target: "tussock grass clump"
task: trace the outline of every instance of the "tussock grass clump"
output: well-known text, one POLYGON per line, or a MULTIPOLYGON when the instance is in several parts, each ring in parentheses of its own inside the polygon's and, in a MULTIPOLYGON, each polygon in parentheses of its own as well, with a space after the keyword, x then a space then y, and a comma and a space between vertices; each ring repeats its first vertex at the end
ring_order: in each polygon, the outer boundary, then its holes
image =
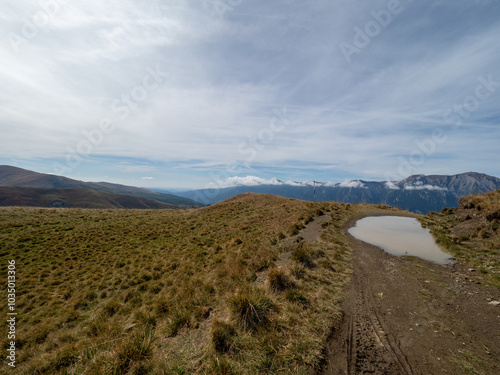
POLYGON ((106 302, 103 307, 103 312, 106 316, 111 317, 117 313, 121 307, 122 305, 118 300, 114 299, 111 300, 106 302))
POLYGON ((313 255, 308 246, 305 242, 301 242, 295 250, 293 250, 292 255, 292 259, 297 262, 308 268, 312 268, 314 265, 313 259, 313 255))
POLYGON ((152 345, 156 339, 154 328, 149 325, 145 325, 136 331, 120 345, 115 350, 116 363, 121 370, 125 370, 132 361, 139 361, 148 358, 152 352, 152 345))
POLYGON ((148 325, 145 325, 140 327, 127 337, 113 341, 111 346, 106 342, 96 347, 91 351, 85 353, 91 361, 89 368, 91 373, 102 374, 124 374, 128 373, 130 369, 134 368, 133 373, 149 373, 147 372, 136 371, 141 368, 144 370, 148 367, 141 362, 151 357, 153 348, 153 344, 156 339, 154 328, 148 325))
POLYGON ((205 369, 204 374, 211 375, 236 375, 240 373, 235 369, 232 363, 227 359, 223 357, 218 357, 216 356, 211 358, 207 365, 205 369))
POLYGON ((308 299, 304 296, 302 292, 295 290, 287 290, 284 295, 285 299, 293 303, 297 303, 305 306, 308 302, 308 299))
POLYGON ((291 275, 298 279, 302 279, 305 277, 306 273, 306 271, 303 265, 301 264, 294 264, 290 270, 291 275))
POLYGON ((267 281, 269 288, 272 292, 281 292, 294 287, 294 283, 293 283, 285 269, 281 268, 273 268, 269 270, 267 277, 267 281))
POLYGON ((64 368, 66 368, 76 363, 79 359, 79 355, 80 355, 79 351, 77 347, 73 345, 69 345, 58 351, 53 362, 51 367, 54 371, 58 371, 64 368))
POLYGON ((189 311, 182 309, 176 309, 171 313, 169 321, 168 334, 170 336, 174 336, 178 333, 181 328, 190 326, 191 318, 189 311))
POLYGON ((293 236, 298 234, 303 227, 303 225, 301 224, 294 224, 289 227, 288 232, 289 236, 293 236))
POLYGON ((234 327, 231 323, 221 320, 215 319, 212 323, 210 335, 213 346, 216 352, 223 353, 227 352, 231 349, 234 344, 234 336, 236 335, 236 331, 234 327))
POLYGON ((254 331, 263 326, 267 325, 270 321, 271 315, 278 310, 276 305, 269 296, 268 296, 262 291, 259 290, 255 291, 241 291, 235 294, 229 301, 229 305, 232 316, 240 328, 244 330, 254 331))
POLYGON ((39 358, 31 364, 26 373, 33 374, 55 374, 64 373, 64 369, 69 367, 77 363, 79 359, 79 351, 77 347, 73 345, 67 345, 61 349, 43 358, 39 358))

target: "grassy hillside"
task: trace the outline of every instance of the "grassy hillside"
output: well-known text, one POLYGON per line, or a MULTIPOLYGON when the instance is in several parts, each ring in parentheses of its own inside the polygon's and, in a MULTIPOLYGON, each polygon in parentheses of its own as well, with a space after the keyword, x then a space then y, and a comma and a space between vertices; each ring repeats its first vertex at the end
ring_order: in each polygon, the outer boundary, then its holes
MULTIPOLYGON (((209 374, 304 373, 317 366, 332 324, 339 315, 339 303, 344 285, 350 274, 350 252, 340 226, 350 214, 350 206, 332 203, 316 204, 270 196, 246 194, 210 207, 183 211, 167 210, 109 210, 0 208, 0 253, 4 275, 8 258, 16 260, 18 327, 18 373, 23 374, 147 374, 209 374), (298 239, 290 240, 303 226, 322 213, 331 215, 330 221, 322 225, 326 230, 321 241, 309 244, 298 239)), ((2 334, 3 348, 7 343, 6 334, 2 334)), ((7 313, 2 303, 2 314, 7 313)))
POLYGON ((158 201, 137 196, 115 194, 87 189, 48 189, 17 187, 0 187, 0 206, 18 206, 41 207, 55 207, 60 206, 64 207, 91 208, 127 208, 142 209, 179 208, 176 205, 164 203, 158 201))
POLYGON ((459 199, 460 208, 443 209, 440 214, 430 213, 421 219, 424 225, 429 226, 437 242, 446 248, 457 258, 477 268, 478 271, 484 275, 489 284, 500 289, 500 190, 486 194, 469 196, 459 199))
MULTIPOLYGON (((183 206, 186 208, 202 206, 201 204, 189 199, 170 194, 164 194, 137 187, 115 184, 104 182, 86 182, 55 175, 39 173, 11 166, 0 165, 0 187, 14 187, 44 189, 85 189, 90 190, 86 195, 91 195, 93 191, 101 192, 111 194, 134 196, 136 200, 142 198, 158 201, 170 205, 183 206)), ((100 206, 89 206, 93 208, 100 208, 100 206)), ((113 208, 114 206, 105 206, 105 208, 113 208)), ((132 208, 146 208, 149 206, 143 207, 134 207, 132 208)), ((81 205, 73 205, 75 206, 82 207, 81 205)), ((101 195, 101 201, 103 200, 101 195)))

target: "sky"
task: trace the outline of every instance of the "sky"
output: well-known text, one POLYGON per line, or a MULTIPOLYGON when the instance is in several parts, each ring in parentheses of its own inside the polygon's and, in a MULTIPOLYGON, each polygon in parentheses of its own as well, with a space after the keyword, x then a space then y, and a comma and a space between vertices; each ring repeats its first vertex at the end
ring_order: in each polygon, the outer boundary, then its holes
POLYGON ((500 176, 499 152, 500 136, 500 1, 322 0, 135 0, 22 0, 3 0, 0 5, 0 163, 87 181, 106 181, 136 186, 177 189, 222 186, 235 178, 293 181, 342 181, 349 179, 396 181, 413 174, 452 174, 474 171, 500 176))

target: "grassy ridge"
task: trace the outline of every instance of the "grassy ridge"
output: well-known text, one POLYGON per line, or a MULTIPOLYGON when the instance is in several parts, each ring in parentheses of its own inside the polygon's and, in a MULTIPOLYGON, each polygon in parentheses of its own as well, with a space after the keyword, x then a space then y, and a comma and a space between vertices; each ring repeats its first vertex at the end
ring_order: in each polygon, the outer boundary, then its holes
POLYGON ((0 208, 0 253, 4 275, 8 259, 15 259, 17 266, 17 305, 19 317, 17 339, 19 373, 32 374, 84 373, 97 374, 152 374, 231 373, 254 374, 259 372, 280 373, 305 373, 309 368, 317 366, 333 320, 339 314, 338 305, 349 271, 349 249, 340 228, 342 222, 350 215, 348 206, 331 203, 316 204, 276 197, 246 194, 214 206, 186 211, 162 210, 105 210, 0 208), (322 241, 314 244, 292 243, 286 240, 318 215, 328 212, 333 214, 322 241), (275 268, 279 255, 291 253, 290 262, 275 268))
POLYGON ((53 204, 63 202, 64 207, 75 208, 105 209, 114 208, 145 209, 157 209, 182 208, 173 204, 169 204, 154 200, 132 195, 122 195, 87 189, 48 189, 24 187, 0 187, 0 206, 18 206, 41 207, 54 207, 53 204))
POLYGON ((445 247, 457 258, 479 270, 491 286, 500 288, 500 190, 490 193, 465 197, 459 200, 460 208, 443 209, 440 214, 430 213, 420 219, 423 224, 431 229, 437 243, 445 247))

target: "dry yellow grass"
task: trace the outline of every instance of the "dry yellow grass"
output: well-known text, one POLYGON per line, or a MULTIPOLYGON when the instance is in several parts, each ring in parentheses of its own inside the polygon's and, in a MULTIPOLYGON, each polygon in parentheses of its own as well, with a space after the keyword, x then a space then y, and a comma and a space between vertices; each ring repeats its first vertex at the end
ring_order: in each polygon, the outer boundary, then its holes
MULTIPOLYGON (((194 210, 103 210, 6 208, 0 209, 0 254, 4 271, 8 259, 16 259, 18 285, 17 294, 18 330, 16 335, 18 374, 113 374, 272 373, 303 373, 318 365, 330 329, 339 312, 339 301, 350 270, 350 252, 339 224, 350 215, 348 206, 332 203, 311 203, 270 196, 246 194, 213 206, 194 210), (267 290, 256 283, 257 274, 271 267, 280 254, 292 250, 283 245, 286 239, 322 212, 332 212, 332 219, 321 242, 301 247, 311 263, 305 267, 295 260, 285 272, 293 288, 287 290, 267 290), (234 300, 246 296, 257 312, 255 327, 248 329, 238 323, 238 304, 234 300)), ((9 341, 2 335, 2 347, 9 341)), ((1 314, 7 313, 3 303, 1 314)))
POLYGON ((439 214, 431 213, 421 218, 423 224, 429 227, 437 242, 446 248, 458 259, 478 269, 484 276, 487 282, 492 286, 500 289, 500 190, 486 194, 469 196, 459 199, 460 208, 443 209, 439 214))

